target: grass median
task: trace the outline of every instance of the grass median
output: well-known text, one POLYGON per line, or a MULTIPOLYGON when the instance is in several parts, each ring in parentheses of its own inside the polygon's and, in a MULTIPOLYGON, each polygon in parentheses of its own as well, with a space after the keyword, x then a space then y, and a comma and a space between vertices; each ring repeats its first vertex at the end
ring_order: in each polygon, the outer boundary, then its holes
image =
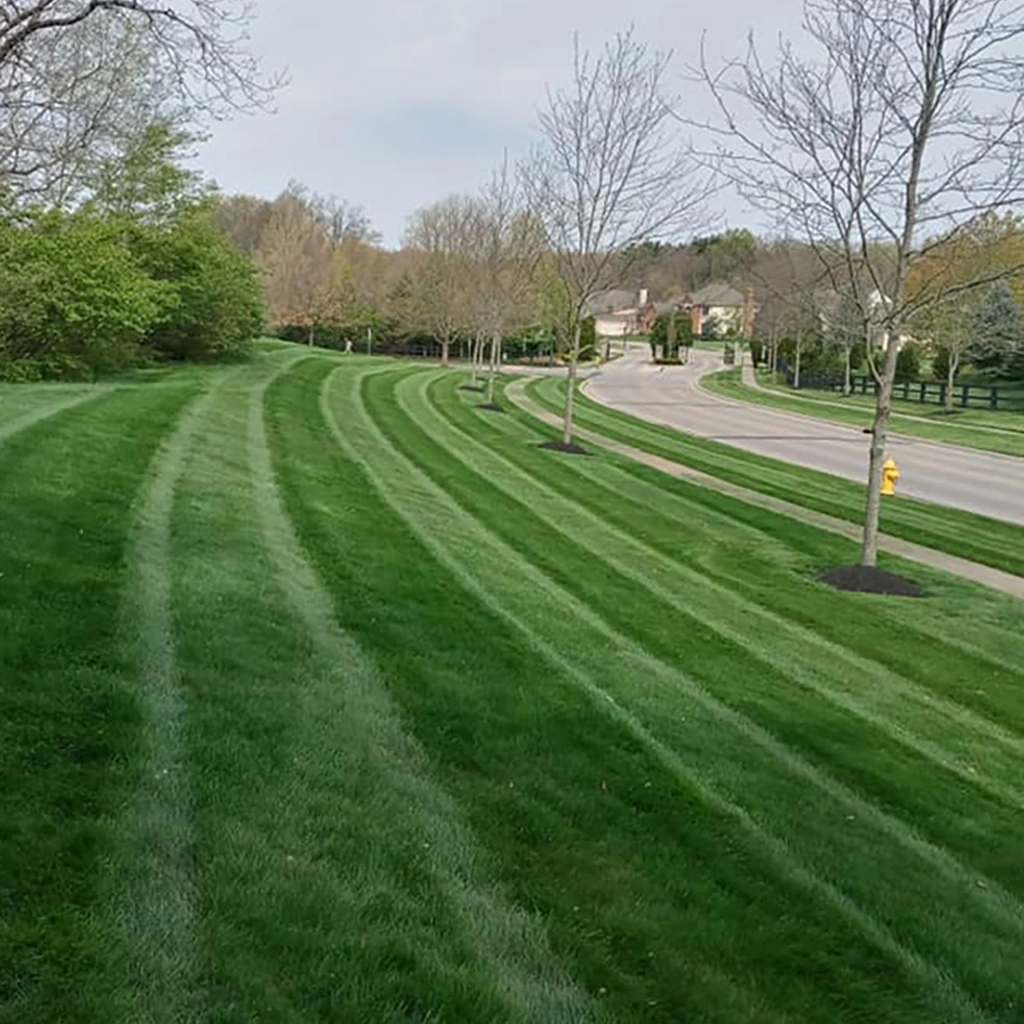
MULTIPOLYGON (((579 426, 650 453, 687 465, 722 479, 853 523, 863 521, 864 486, 835 476, 765 457, 649 422, 603 406, 581 393, 577 396, 576 420, 579 426)), ((883 532, 1024 576, 1024 527, 899 495, 883 504, 881 522, 883 532)), ((562 378, 546 377, 528 383, 527 394, 550 412, 561 412, 566 385, 562 378)))

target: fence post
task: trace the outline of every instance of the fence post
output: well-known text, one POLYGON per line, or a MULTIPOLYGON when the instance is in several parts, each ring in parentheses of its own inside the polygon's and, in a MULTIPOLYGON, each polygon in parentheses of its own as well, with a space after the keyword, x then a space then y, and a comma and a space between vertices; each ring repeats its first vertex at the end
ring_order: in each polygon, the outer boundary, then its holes
POLYGON ((927 387, 927 382, 920 382, 919 403, 924 405, 926 401, 927 387))
POLYGON ((947 382, 941 382, 939 385, 939 405, 945 406, 946 402, 947 382))
POLYGON ((965 384, 961 389, 961 405, 964 409, 969 407, 969 396, 970 386, 965 384))
POLYGON ((998 386, 993 386, 990 391, 990 407, 994 410, 998 410, 998 400, 999 390, 998 386))

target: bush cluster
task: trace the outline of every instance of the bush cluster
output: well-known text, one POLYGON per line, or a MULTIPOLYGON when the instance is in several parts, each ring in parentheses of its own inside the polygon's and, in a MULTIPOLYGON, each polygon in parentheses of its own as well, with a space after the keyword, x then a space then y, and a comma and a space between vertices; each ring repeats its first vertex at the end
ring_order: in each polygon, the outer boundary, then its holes
POLYGON ((236 354, 261 332, 263 325, 263 289, 255 266, 228 243, 198 204, 156 224, 87 207, 76 211, 19 212, 0 219, 0 380, 92 380, 97 374, 155 360, 176 359, 209 360, 236 354))

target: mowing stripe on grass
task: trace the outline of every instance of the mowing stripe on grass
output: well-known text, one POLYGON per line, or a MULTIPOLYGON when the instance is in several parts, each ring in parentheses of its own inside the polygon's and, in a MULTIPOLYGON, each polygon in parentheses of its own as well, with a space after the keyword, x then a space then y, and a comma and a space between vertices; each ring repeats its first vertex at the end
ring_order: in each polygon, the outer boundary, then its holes
POLYGON ((597 1007, 565 973, 552 954, 541 921, 512 904, 481 875, 474 839, 452 799, 432 778, 428 758, 417 742, 402 728, 399 715, 375 666, 337 621, 332 599, 307 559, 280 496, 271 461, 264 419, 265 385, 253 391, 249 408, 248 439, 257 513, 261 522, 267 552, 293 613, 313 641, 322 661, 323 674, 319 684, 343 692, 347 712, 354 718, 353 727, 368 738, 369 752, 390 784, 407 802, 408 818, 424 837, 424 855, 455 909, 473 949, 497 979, 496 985, 514 1020, 536 1024, 572 1024, 601 1018, 597 1007))
POLYGON ((125 870, 116 917, 128 963, 132 1020, 174 1023, 194 1019, 197 964, 194 918, 194 888, 189 851, 191 835, 185 741, 185 710, 175 664, 169 557, 169 547, 174 493, 194 437, 218 390, 215 385, 191 403, 153 461, 149 481, 142 495, 128 547, 129 579, 123 615, 137 673, 137 691, 142 718, 143 761, 134 803, 126 825, 132 850, 125 858, 125 870))
MULTIPOLYGON (((726 509, 757 508, 717 490, 703 487, 610 452, 605 458, 559 460, 560 464, 617 498, 629 493, 637 508, 637 524, 642 526, 649 509, 678 523, 683 529, 694 514, 728 524, 731 532, 746 531, 763 543, 779 544, 779 530, 774 524, 780 517, 727 514, 726 509)), ((889 604, 886 616, 891 635, 896 636, 906 627, 916 635, 928 635, 940 645, 972 659, 971 672, 1001 672, 1014 677, 1018 683, 1003 682, 1006 687, 1014 686, 1012 701, 1024 680, 1017 642, 1019 629, 1013 625, 988 628, 984 622, 976 622, 967 636, 958 635, 958 617, 935 607, 934 603, 889 604), (921 612, 931 610, 936 611, 935 622, 922 632, 921 612)), ((523 442, 547 440, 551 435, 536 417, 513 403, 511 416, 492 417, 487 420, 498 432, 523 442)), ((1020 717, 1011 725, 1006 720, 1007 706, 996 707, 985 699, 982 714, 1019 733, 1020 717)), ((804 523, 799 532, 811 539, 818 534, 831 548, 839 547, 832 531, 804 523)), ((732 589, 749 590, 750 582, 716 570, 715 577, 732 589)), ((957 699, 970 699, 978 693, 963 689, 961 673, 946 692, 960 695, 957 699)), ((814 541, 803 554, 816 553, 821 545, 814 541)), ((790 547, 796 539, 788 530, 783 543, 790 547)), ((445 397, 450 398, 454 388, 444 385, 445 397)), ((855 542, 850 544, 850 551, 856 551, 855 542)), ((830 556, 841 561, 844 555, 830 556)))
MULTIPOLYGON (((580 394, 576 400, 578 426, 592 428, 609 447, 626 445, 716 479, 724 491, 729 484, 853 524, 853 530, 862 520, 862 489, 853 482, 749 453, 611 410, 580 394)), ((1024 527, 958 510, 903 497, 883 509, 882 532, 890 537, 893 550, 900 554, 898 538, 958 557, 1002 570, 994 578, 1009 574, 1024 575, 1024 527)), ((564 394, 564 382, 550 377, 515 384, 508 392, 510 397, 520 391, 551 415, 560 416, 560 394, 564 394)), ((841 523, 830 528, 841 531, 841 523)))
POLYGON ((965 780, 1020 808, 1024 808, 1024 793, 985 769, 1002 767, 1002 778, 1016 778, 1024 739, 957 703, 943 699, 884 666, 852 652, 726 588, 701 571, 666 556, 615 527, 576 502, 571 501, 430 408, 424 392, 437 375, 420 374, 403 380, 395 389, 401 407, 455 459, 520 504, 569 540, 584 538, 587 547, 604 562, 695 621, 784 673, 788 678, 854 714, 965 780), (838 677, 830 670, 838 661, 848 666, 843 687, 834 684, 838 677), (951 751, 939 739, 955 735, 961 750, 951 751), (1000 764, 992 743, 1007 748, 1000 764), (934 737, 920 734, 925 725, 932 727, 934 737), (801 651, 801 660, 793 660, 792 651, 801 651), (864 688, 865 677, 878 685, 864 688))
POLYGON ((532 650, 572 681, 647 750, 683 788, 693 792, 753 839, 783 877, 828 904, 911 975, 944 1021, 979 1021, 991 1019, 948 973, 902 943, 891 930, 855 904, 847 895, 803 865, 786 843, 726 796, 700 771, 659 740, 608 688, 594 681, 601 668, 581 669, 580 663, 597 659, 614 675, 615 651, 628 653, 634 671, 648 660, 630 641, 616 633, 594 613, 495 536, 479 520, 469 514, 413 462, 395 449, 374 421, 359 392, 365 373, 346 377, 345 434, 331 408, 331 394, 340 377, 337 370, 325 380, 320 394, 325 417, 340 447, 362 467, 382 497, 456 579, 486 607, 518 630, 532 650), (554 615, 579 620, 580 647, 567 656, 548 642, 538 624, 554 615), (595 644, 587 634, 590 629, 602 636, 595 644), (512 575, 526 587, 507 586, 512 575))
MULTIPOLYGON (((1018 931, 1024 944, 1024 906, 1014 897, 982 874, 967 868, 946 850, 930 842, 900 819, 887 813, 808 761, 751 718, 715 696, 691 676, 652 656, 646 655, 653 670, 668 683, 683 687, 691 697, 711 712, 716 718, 771 754, 791 771, 821 789, 838 802, 870 821, 889 837, 913 852, 953 881, 963 886, 976 902, 983 904, 1002 921, 1018 931)), ((445 446, 449 453, 462 460, 466 441, 479 447, 479 442, 462 428, 457 447, 445 446)), ((435 420, 411 411, 410 416, 429 434, 434 435, 435 420)), ((503 470, 495 473, 480 474, 489 482, 516 474, 503 470)), ((396 393, 412 383, 419 383, 418 378, 404 378, 396 389, 396 393)), ((528 489, 522 483, 509 485, 515 494, 526 494, 528 489)), ((582 465, 582 460, 565 460, 574 469, 582 465)), ((608 563, 609 558, 599 550, 590 549, 608 563)), ((685 572, 683 563, 672 559, 672 564, 685 572)), ((588 528, 584 533, 589 539, 594 531, 588 528)), ((585 460, 588 467, 598 460, 585 460)), ((586 476, 588 469, 578 469, 586 476)))
POLYGON ((176 1023, 196 1019, 198 955, 195 932, 195 888, 191 860, 191 830, 186 742, 186 710, 176 664, 171 584, 170 545, 174 496, 193 443, 222 386, 244 374, 265 375, 268 369, 262 365, 236 369, 214 379, 210 387, 189 405, 155 457, 141 495, 127 548, 128 575, 122 620, 123 638, 136 669, 136 689, 142 720, 142 765, 133 805, 126 813, 127 848, 124 854, 119 902, 114 910, 115 926, 123 943, 131 1020, 176 1023))
MULTIPOLYGON (((744 741, 756 743, 784 763, 787 769, 824 790, 830 797, 848 805, 846 809, 857 811, 856 820, 866 821, 922 858, 929 867, 917 873, 923 882, 936 867, 953 886, 954 901, 963 904, 956 913, 951 912, 948 894, 940 898, 951 933, 958 934, 973 923, 974 912, 984 906, 985 913, 998 925, 1001 944, 1012 937, 1015 944, 1024 940, 1024 910, 1016 899, 980 872, 965 867, 950 852, 923 839, 914 829, 862 799, 827 774, 820 772, 747 716, 711 695, 701 684, 660 662, 650 666, 669 685, 682 688, 717 720, 707 722, 708 728, 720 733, 722 723, 742 734, 744 741)), ((814 837, 802 833, 817 831, 825 836, 834 825, 835 809, 819 800, 818 817, 788 822, 798 846, 811 844, 810 861, 815 860, 814 837)), ((869 831, 862 835, 858 829, 846 835, 847 854, 852 861, 857 848, 866 860, 877 859, 876 869, 884 875, 881 860, 876 855, 879 837, 869 831)), ((726 787, 733 799, 755 808, 762 779, 756 771, 743 785, 727 778, 726 787)), ((893 893, 881 885, 878 892, 860 894, 859 899, 874 904, 884 912, 889 903, 895 903, 902 881, 893 893)), ((892 878, 910 883, 906 865, 893 864, 892 878)), ((778 804, 763 798, 762 805, 770 817, 779 817, 778 804)), ((461 437, 454 443, 463 458, 469 438, 461 437)), ((804 797, 800 797, 801 817, 812 812, 804 797)), ((408 389, 417 378, 404 378, 396 390, 408 389)), ((593 537, 593 529, 576 530, 574 536, 593 537)), ((516 494, 527 494, 528 488, 512 482, 516 494)), ((729 764, 721 770, 726 777, 737 767, 729 764)), ((498 479, 500 472, 485 474, 487 480, 498 479)), ((425 418, 419 422, 428 433, 432 432, 425 418)), ((714 751, 703 763, 714 763, 714 751)), ((530 508, 542 503, 532 499, 530 508)), ((841 871, 833 876, 842 880, 841 871)), ((563 512, 560 521, 569 519, 563 512)))
POLYGON ((82 405, 108 396, 117 389, 113 386, 96 385, 91 391, 69 397, 62 397, 15 417, 0 424, 0 445, 17 434, 64 412, 82 405))

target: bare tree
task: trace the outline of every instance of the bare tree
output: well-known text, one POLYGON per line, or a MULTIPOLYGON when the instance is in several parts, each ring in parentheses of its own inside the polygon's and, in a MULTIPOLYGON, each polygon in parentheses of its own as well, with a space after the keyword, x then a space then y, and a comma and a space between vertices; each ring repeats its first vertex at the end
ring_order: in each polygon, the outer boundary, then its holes
POLYGON ((213 195, 210 215, 213 222, 239 251, 251 256, 259 252, 263 244, 264 236, 274 214, 274 205, 270 200, 248 195, 213 195))
POLYGON ((543 142, 524 169, 523 180, 531 210, 544 227, 564 294, 569 345, 568 384, 562 443, 572 444, 574 401, 582 324, 594 295, 616 283, 628 269, 629 255, 642 253, 642 243, 674 236, 695 224, 710 190, 706 180, 699 179, 695 162, 676 135, 675 99, 666 94, 665 81, 671 54, 649 51, 628 32, 619 35, 596 57, 581 49, 576 40, 572 82, 567 90, 550 91, 539 119, 543 142))
POLYGON ((268 310, 272 320, 279 325, 302 325, 308 330, 307 339, 311 346, 315 341, 316 329, 333 317, 335 304, 333 251, 323 226, 313 215, 307 203, 293 192, 287 192, 275 202, 275 209, 262 240, 260 258, 265 274, 268 310))
POLYGON ((65 203, 82 184, 78 175, 84 165, 110 156, 124 136, 136 134, 149 120, 184 122, 267 104, 279 82, 265 79, 247 48, 246 28, 253 14, 247 0, 6 0, 0 4, 0 179, 10 193, 65 203))
POLYGON ((479 300, 485 334, 491 341, 486 403, 494 406, 496 377, 502 362, 502 342, 507 333, 530 322, 531 316, 531 299, 537 263, 544 251, 544 233, 538 221, 524 207, 521 179, 510 169, 507 155, 482 194, 478 219, 480 243, 479 300))
POLYGON ((794 343, 793 387, 800 388, 801 363, 805 342, 820 331, 823 325, 823 307, 827 304, 825 291, 829 286, 829 278, 823 271, 818 255, 806 244, 789 239, 780 239, 769 245, 759 247, 749 273, 760 296, 760 305, 757 317, 760 327, 767 330, 771 344, 771 367, 774 374, 778 364, 778 346, 782 338, 789 338, 794 343))
POLYGON ((451 344, 471 319, 472 281, 471 267, 478 205, 471 197, 453 195, 415 213, 411 219, 406 237, 407 247, 415 251, 419 257, 410 281, 408 316, 414 325, 429 330, 442 346, 442 365, 449 365, 451 344))
POLYGON ((14 199, 67 206, 88 190, 89 180, 101 163, 121 153, 153 123, 183 124, 186 118, 145 45, 140 28, 122 16, 83 22, 56 34, 34 36, 15 59, 0 67, 0 180, 14 199))
POLYGON ((806 0, 804 29, 814 57, 784 41, 772 63, 765 63, 752 40, 746 57, 714 71, 702 60, 701 74, 717 100, 721 117, 712 128, 719 138, 712 155, 743 196, 768 213, 785 232, 804 238, 822 255, 822 263, 852 295, 868 325, 877 306, 882 352, 869 350, 869 362, 878 384, 871 450, 861 560, 864 565, 876 564, 882 466, 885 460, 898 348, 906 327, 921 309, 1003 275, 1003 270, 985 271, 972 282, 910 294, 907 284, 913 265, 934 246, 954 237, 982 213, 1001 209, 1024 198, 1024 55, 1024 10, 1016 0, 806 0))
POLYGON ((332 195, 326 198, 313 196, 313 204, 318 217, 326 228, 329 239, 333 245, 339 246, 348 241, 356 241, 374 245, 379 244, 381 240, 381 234, 373 228, 368 214, 363 207, 332 195))

